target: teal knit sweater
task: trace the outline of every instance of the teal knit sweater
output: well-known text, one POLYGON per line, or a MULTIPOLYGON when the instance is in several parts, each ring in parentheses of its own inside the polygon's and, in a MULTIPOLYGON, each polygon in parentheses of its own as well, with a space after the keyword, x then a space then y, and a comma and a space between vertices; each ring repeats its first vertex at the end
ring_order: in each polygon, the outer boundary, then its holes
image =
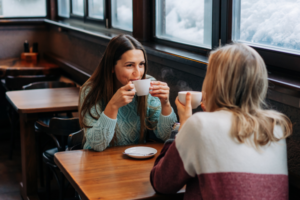
MULTIPOLYGON (((116 133, 116 146, 128 145, 133 144, 138 144, 140 137, 140 119, 137 113, 137 102, 136 98, 133 98, 133 101, 125 106, 121 107, 118 112, 117 119, 112 119, 106 116, 101 108, 100 103, 92 107, 91 112, 96 117, 96 109, 100 115, 99 119, 97 120, 94 119, 87 113, 83 119, 85 124, 93 128, 85 128, 84 133, 85 131, 86 141, 84 145, 84 149, 93 149, 96 151, 102 151, 106 149, 109 145, 115 133, 116 133)), ((159 98, 154 97, 149 94, 147 104, 147 117, 149 117, 149 120, 153 122, 157 121, 157 125, 154 131, 156 137, 160 139, 165 141, 170 137, 171 131, 171 127, 177 120, 176 114, 174 112, 173 107, 171 114, 167 116, 163 116, 161 113, 161 104, 159 98)), ((82 102, 89 89, 85 87, 82 92, 80 97, 82 102)))

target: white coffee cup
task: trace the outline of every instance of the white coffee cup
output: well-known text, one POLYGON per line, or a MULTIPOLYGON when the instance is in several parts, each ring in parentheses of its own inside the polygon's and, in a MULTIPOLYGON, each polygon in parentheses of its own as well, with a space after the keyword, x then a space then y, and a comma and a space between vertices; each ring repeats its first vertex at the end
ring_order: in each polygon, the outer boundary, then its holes
POLYGON ((136 91, 138 97, 139 96, 145 96, 149 94, 150 83, 150 79, 142 79, 140 80, 132 81, 132 82, 134 85, 134 89, 131 91, 136 91))
POLYGON ((182 91, 178 92, 178 99, 181 103, 185 105, 186 103, 186 96, 187 92, 191 93, 192 100, 191 98, 192 109, 196 109, 200 104, 202 97, 202 92, 194 91, 182 91))

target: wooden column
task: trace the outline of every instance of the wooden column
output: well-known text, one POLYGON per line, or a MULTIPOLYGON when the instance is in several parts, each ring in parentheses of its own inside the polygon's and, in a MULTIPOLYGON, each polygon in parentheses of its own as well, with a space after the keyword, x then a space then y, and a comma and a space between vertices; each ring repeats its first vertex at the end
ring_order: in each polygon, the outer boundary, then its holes
POLYGON ((47 14, 49 19, 53 20, 57 20, 58 12, 57 0, 48 0, 48 9, 47 13, 48 12, 47 14))
POLYGON ((151 18, 152 8, 152 0, 133 0, 133 36, 137 39, 141 41, 148 41, 151 39, 152 33, 152 22, 151 18))

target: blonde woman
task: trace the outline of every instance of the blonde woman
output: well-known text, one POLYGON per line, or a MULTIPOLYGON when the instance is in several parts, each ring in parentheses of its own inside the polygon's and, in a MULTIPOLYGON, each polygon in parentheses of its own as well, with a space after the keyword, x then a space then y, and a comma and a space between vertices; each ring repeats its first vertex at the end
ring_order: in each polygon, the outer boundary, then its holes
POLYGON ((284 115, 272 110, 266 110, 264 100, 268 89, 267 71, 263 60, 255 50, 243 44, 233 44, 221 48, 211 53, 202 90, 205 94, 205 107, 206 111, 192 115, 190 93, 186 98, 186 106, 182 105, 176 98, 176 103, 180 120, 180 128, 176 137, 167 141, 151 172, 151 182, 154 189, 159 193, 167 194, 176 192, 186 185, 185 199, 220 199, 224 200, 241 199, 288 199, 288 177, 286 143, 285 138, 291 134, 292 128, 290 120, 284 115))

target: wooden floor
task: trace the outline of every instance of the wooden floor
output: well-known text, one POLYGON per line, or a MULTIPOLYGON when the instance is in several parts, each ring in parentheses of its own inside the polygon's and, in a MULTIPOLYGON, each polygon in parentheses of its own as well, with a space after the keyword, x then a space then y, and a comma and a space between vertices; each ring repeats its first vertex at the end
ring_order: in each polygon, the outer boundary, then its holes
MULTIPOLYGON (((0 129, 0 200, 22 200, 19 189, 19 183, 21 179, 21 168, 20 145, 20 137, 16 136, 15 142, 15 146, 12 161, 8 157, 10 142, 10 129, 0 129)), ((58 199, 59 195, 58 189, 58 185, 53 177, 51 184, 51 199, 58 199)), ((66 199, 73 199, 74 191, 70 186, 66 192, 66 199)), ((41 200, 46 199, 45 189, 39 186, 39 193, 38 195, 41 200)))

